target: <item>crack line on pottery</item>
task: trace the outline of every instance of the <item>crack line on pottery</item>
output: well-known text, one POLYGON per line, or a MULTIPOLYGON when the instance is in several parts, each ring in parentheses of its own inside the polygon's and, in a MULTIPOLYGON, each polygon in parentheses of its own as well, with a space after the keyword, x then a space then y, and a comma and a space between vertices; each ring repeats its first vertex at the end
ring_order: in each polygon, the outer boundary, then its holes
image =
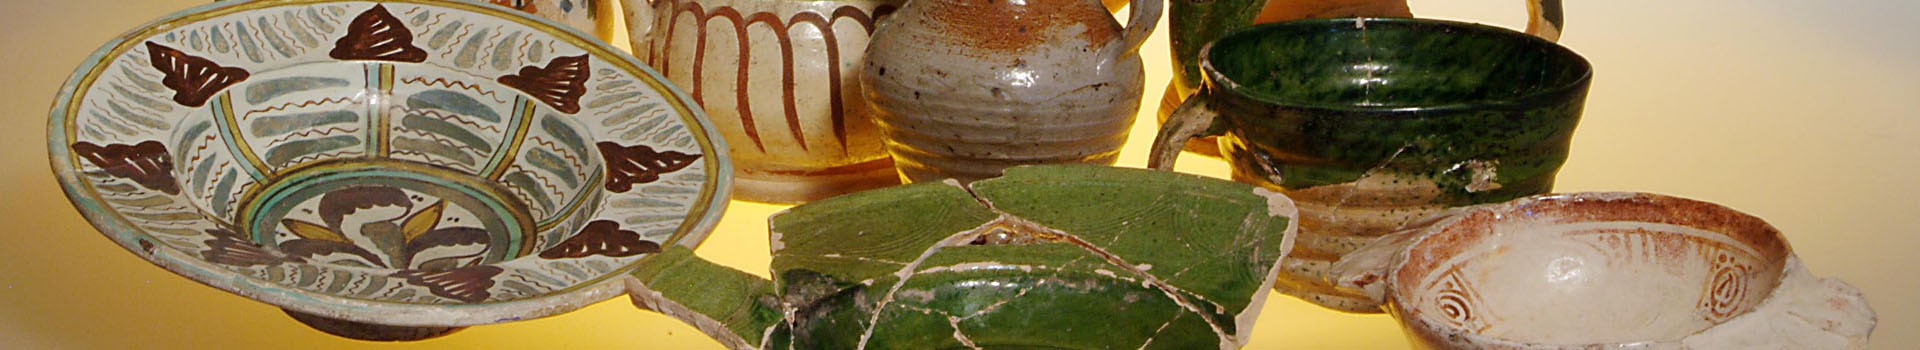
POLYGON ((960 245, 955 243, 970 241, 972 237, 979 236, 975 233, 984 228, 990 227, 996 223, 991 221, 973 229, 956 233, 936 243, 923 252, 913 261, 891 274, 898 278, 875 306, 873 314, 869 319, 858 341, 856 350, 865 350, 868 343, 885 309, 893 300, 899 291, 914 275, 919 266, 944 247, 960 245))
MULTIPOLYGON (((1202 320, 1219 336, 1231 343, 1239 343, 1237 336, 1230 334, 1215 320, 1210 317, 1197 305, 1181 295, 1184 290, 1170 285, 1153 275, 1098 246, 1085 241, 1074 235, 1033 222, 995 208, 985 198, 975 197, 988 204, 988 209, 1000 214, 1000 218, 982 227, 989 229, 997 227, 1025 228, 1029 234, 1036 231, 1042 234, 1044 239, 1049 241, 1072 244, 1101 258, 1108 264, 1119 268, 1141 278, 1145 285, 1161 292, 1186 311, 1200 315, 1202 320)), ((1212 305, 1217 309, 1224 309, 1223 306, 1194 294, 1193 297, 1212 305)), ((983 237, 991 231, 972 232, 978 237, 983 237)))
POLYGON ((1146 339, 1137 349, 1140 350, 1145 350, 1151 345, 1158 335, 1162 333, 1181 317, 1186 315, 1184 314, 1176 314, 1169 319, 1155 330, 1154 333, 1150 334, 1146 339))
POLYGON ((1354 187, 1344 191, 1338 201, 1337 201, 1327 208, 1327 215, 1330 221, 1335 222, 1340 222, 1340 209, 1360 190, 1358 187, 1362 180, 1366 179, 1382 171, 1396 160, 1408 149, 1416 145, 1409 143, 1398 148, 1391 155, 1374 167, 1364 172, 1351 183, 1354 187))

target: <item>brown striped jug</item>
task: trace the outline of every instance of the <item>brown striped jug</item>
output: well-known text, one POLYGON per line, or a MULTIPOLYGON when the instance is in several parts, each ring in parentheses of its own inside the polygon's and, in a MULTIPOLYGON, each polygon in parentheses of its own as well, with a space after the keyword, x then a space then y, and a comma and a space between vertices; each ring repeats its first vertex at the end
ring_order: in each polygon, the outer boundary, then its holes
POLYGON ((876 21, 894 11, 903 0, 623 0, 634 55, 657 70, 701 105, 723 136, 735 163, 735 199, 776 203, 800 203, 849 192, 899 184, 878 132, 869 118, 868 103, 861 93, 858 68, 876 21))

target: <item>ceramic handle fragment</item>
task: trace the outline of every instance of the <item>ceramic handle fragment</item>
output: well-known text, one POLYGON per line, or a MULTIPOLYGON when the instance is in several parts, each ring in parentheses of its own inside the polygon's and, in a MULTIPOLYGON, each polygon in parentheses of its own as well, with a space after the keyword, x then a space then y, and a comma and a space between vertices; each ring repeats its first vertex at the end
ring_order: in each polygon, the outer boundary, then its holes
POLYGON ((1112 54, 1106 57, 1102 62, 1116 62, 1125 57, 1136 54, 1156 27, 1162 12, 1163 0, 1130 0, 1128 7, 1129 15, 1126 27, 1121 38, 1123 46, 1112 54))
POLYGON ((1189 98, 1171 113, 1160 128, 1152 146, 1148 163, 1149 168, 1159 170, 1172 170, 1181 149, 1192 138, 1209 134, 1218 115, 1207 106, 1209 98, 1206 90, 1202 90, 1189 98))
POLYGON ((1389 276, 1392 268, 1401 258, 1402 253, 1422 236, 1419 229, 1407 229, 1383 236, 1364 246, 1344 256, 1330 267, 1327 274, 1333 280, 1329 281, 1333 286, 1345 292, 1357 294, 1376 305, 1384 305, 1389 291, 1389 276))
POLYGON ((628 39, 632 50, 637 52, 649 48, 648 42, 652 40, 650 34, 653 28, 655 21, 651 0, 621 0, 628 32, 628 39))
POLYGON ((1564 26, 1564 18, 1561 0, 1527 0, 1527 7, 1529 15, 1529 20, 1525 31, 1529 34, 1540 37, 1549 41, 1557 41, 1561 35, 1561 31, 1564 26))
POLYGON ((1877 318, 1858 289, 1840 280, 1815 276, 1806 269, 1796 257, 1789 257, 1785 268, 1787 273, 1772 295, 1752 310, 1706 331, 1686 337, 1682 342, 1684 347, 1694 349, 1772 348, 1787 349, 1862 349, 1866 347, 1877 318))
POLYGON ((696 257, 691 249, 681 246, 673 246, 644 263, 625 280, 630 296, 637 307, 661 313, 692 325, 730 349, 756 349, 761 347, 763 339, 782 319, 771 281, 696 257))

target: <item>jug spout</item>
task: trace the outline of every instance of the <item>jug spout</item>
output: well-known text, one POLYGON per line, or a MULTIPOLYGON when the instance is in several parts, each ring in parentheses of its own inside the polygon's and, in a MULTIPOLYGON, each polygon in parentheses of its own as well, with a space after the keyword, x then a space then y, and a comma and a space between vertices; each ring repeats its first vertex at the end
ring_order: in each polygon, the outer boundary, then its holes
POLYGON ((673 246, 643 264, 625 280, 629 295, 637 307, 661 313, 688 323, 731 349, 757 349, 783 318, 770 280, 697 257, 689 247, 673 246))

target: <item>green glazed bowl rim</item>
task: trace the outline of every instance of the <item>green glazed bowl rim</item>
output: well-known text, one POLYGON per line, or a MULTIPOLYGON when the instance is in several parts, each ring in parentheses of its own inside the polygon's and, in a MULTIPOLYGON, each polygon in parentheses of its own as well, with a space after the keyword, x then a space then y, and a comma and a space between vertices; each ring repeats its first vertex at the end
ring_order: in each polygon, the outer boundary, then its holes
POLYGON ((1563 45, 1532 35, 1500 27, 1468 22, 1421 18, 1348 17, 1343 18, 1304 19, 1261 24, 1237 30, 1204 45, 1200 51, 1199 64, 1206 77, 1202 89, 1222 88, 1231 93, 1267 103, 1290 108, 1350 112, 1445 112, 1473 110, 1496 106, 1509 106, 1552 97, 1583 92, 1591 82, 1593 71, 1591 63, 1583 56, 1563 45), (1266 34, 1270 32, 1303 28, 1329 29, 1333 32, 1343 28, 1363 28, 1378 25, 1409 28, 1443 28, 1461 31, 1442 35, 1480 35, 1512 37, 1532 45, 1538 45, 1570 58, 1582 71, 1580 76, 1564 84, 1541 89, 1531 93, 1508 98, 1475 100, 1427 105, 1367 105, 1315 102, 1282 98, 1267 92, 1250 88, 1236 82, 1213 68, 1212 58, 1215 45, 1219 42, 1266 34))

